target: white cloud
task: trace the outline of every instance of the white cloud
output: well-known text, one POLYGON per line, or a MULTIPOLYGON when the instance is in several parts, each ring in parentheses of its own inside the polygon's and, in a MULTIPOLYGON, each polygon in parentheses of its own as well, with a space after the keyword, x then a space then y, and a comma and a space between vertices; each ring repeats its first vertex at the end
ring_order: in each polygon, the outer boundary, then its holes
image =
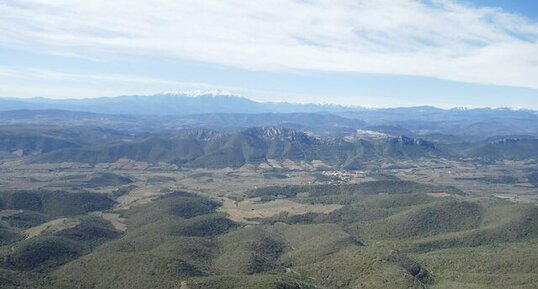
MULTIPOLYGON (((42 97, 59 98, 89 98, 103 96, 113 96, 129 94, 152 94, 159 93, 165 90, 171 90, 180 89, 188 91, 193 90, 210 90, 224 87, 205 83, 195 82, 186 82, 135 75, 123 74, 114 74, 68 73, 61 71, 29 67, 27 68, 5 67, 0 66, 0 91, 2 91, 2 96, 34 97, 38 96, 42 97)), ((239 92, 241 88, 225 87, 230 90, 239 92)))
POLYGON ((312 70, 428 76, 457 81, 538 88, 538 24, 526 18, 491 8, 477 8, 463 5, 452 0, 415 1, 411 0, 290 0, 256 1, 222 0, 152 0, 94 0, 90 1, 56 0, 5 0, 0 3, 0 45, 99 59, 103 55, 157 55, 219 64, 255 70, 312 70))

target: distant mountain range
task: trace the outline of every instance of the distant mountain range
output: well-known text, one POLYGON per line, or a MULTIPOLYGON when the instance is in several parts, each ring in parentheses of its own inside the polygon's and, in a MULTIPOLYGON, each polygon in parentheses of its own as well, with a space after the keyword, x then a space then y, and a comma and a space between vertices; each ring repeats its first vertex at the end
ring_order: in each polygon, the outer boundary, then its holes
POLYGON ((205 92, 187 93, 170 92, 146 96, 133 95, 129 96, 105 97, 81 99, 58 99, 36 98, 23 99, 7 98, 0 99, 0 111, 17 110, 25 109, 30 110, 36 110, 50 109, 111 114, 150 115, 177 115, 211 113, 279 113, 302 112, 337 111, 346 111, 359 109, 342 106, 332 105, 282 103, 263 103, 254 101, 244 97, 232 95, 228 93, 205 92))
POLYGON ((538 136, 538 112, 531 110, 517 110, 505 108, 455 109, 441 109, 429 106, 394 108, 369 108, 314 104, 264 103, 218 91, 208 92, 198 92, 192 93, 171 92, 150 96, 126 96, 85 99, 71 99, 57 100, 41 98, 25 99, 12 99, 0 98, 0 125, 31 124, 35 125, 84 126, 92 125, 110 128, 131 133, 162 132, 193 128, 202 128, 228 131, 253 127, 277 126, 313 132, 320 135, 342 137, 361 130, 360 137, 364 138, 366 132, 370 132, 370 137, 377 133, 395 136, 404 135, 442 142, 476 141, 499 136, 538 136))
POLYGON ((473 114, 486 115, 510 115, 515 114, 538 115, 538 112, 529 110, 516 110, 505 108, 493 109, 489 108, 473 109, 456 108, 448 110, 427 106, 400 108, 367 108, 356 106, 350 106, 319 104, 303 104, 280 102, 259 102, 226 92, 217 90, 218 91, 168 92, 147 96, 134 95, 130 96, 105 97, 81 99, 15 98, 0 98, 0 111, 21 110, 62 110, 108 114, 173 116, 193 114, 224 113, 246 113, 250 114, 267 113, 295 113, 300 112, 307 113, 320 112, 343 113, 354 113, 361 112, 367 117, 378 117, 380 113, 387 119, 399 118, 411 114, 417 114, 423 119, 431 119, 431 115, 441 116, 444 120, 448 114, 457 117, 473 114))
POLYGON ((153 163, 162 162, 188 167, 235 167, 247 164, 262 164, 274 160, 312 163, 318 161, 330 166, 350 168, 358 168, 369 162, 391 162, 421 158, 468 158, 486 160, 514 159, 536 159, 538 155, 538 112, 530 110, 494 109, 442 109, 425 106, 420 107, 369 109, 365 108, 310 104, 262 103, 218 91, 186 93, 171 92, 150 96, 126 96, 77 100, 25 99, 0 99, 0 158, 21 158, 29 162, 57 162, 106 163, 126 159, 153 163))

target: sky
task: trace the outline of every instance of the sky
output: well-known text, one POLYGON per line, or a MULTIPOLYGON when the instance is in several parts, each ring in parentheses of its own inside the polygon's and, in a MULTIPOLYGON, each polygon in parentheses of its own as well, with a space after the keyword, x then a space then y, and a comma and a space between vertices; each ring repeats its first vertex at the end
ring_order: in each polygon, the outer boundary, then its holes
POLYGON ((431 105, 441 107, 512 107, 538 109, 538 0, 282 0, 260 1, 218 0, 91 0, 0 0, 0 97, 84 98, 123 95, 150 95, 158 92, 221 89, 259 101, 281 101, 307 103, 326 103, 380 107, 431 105))

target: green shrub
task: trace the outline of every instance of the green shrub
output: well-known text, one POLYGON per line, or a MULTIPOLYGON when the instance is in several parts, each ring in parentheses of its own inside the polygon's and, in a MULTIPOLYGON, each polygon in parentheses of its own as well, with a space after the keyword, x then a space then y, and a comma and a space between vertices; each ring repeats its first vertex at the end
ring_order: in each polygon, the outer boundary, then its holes
POLYGON ((50 192, 44 191, 40 193, 43 203, 43 211, 53 216, 74 216, 89 212, 106 210, 112 208, 114 201, 104 194, 84 192, 77 193, 59 192, 50 192))
POLYGON ((94 241, 112 239, 117 237, 120 235, 112 226, 109 222, 99 217, 95 216, 89 216, 82 218, 80 224, 72 228, 66 229, 59 232, 54 235, 58 236, 81 242, 82 241, 94 241))
POLYGON ((30 191, 16 191, 14 192, 2 193, 2 197, 4 198, 5 209, 21 209, 26 210, 41 211, 43 207, 42 199, 38 193, 30 191))
POLYGON ((183 218, 190 218, 201 215, 207 214, 213 212, 219 205, 218 203, 211 201, 199 198, 194 198, 182 197, 175 200, 173 206, 172 204, 170 210, 173 215, 179 216, 183 218))
POLYGON ((372 223, 365 231, 373 238, 390 239, 415 238, 429 236, 441 233, 472 229, 477 227, 481 221, 482 208, 476 203, 453 200, 448 200, 417 208, 412 209, 372 223))
POLYGON ((0 245, 4 245, 13 243, 23 238, 22 234, 10 228, 6 228, 6 227, 0 225, 0 245))
POLYGON ((248 269, 248 273, 259 273, 269 271, 275 267, 275 263, 284 251, 284 245, 282 241, 275 238, 267 234, 258 241, 252 243, 250 248, 252 253, 251 258, 249 262, 248 269))
POLYGON ((82 214, 93 211, 106 210, 112 208, 114 201, 104 194, 86 192, 72 193, 61 191, 48 191, 39 190, 35 191, 18 191, 0 192, 0 198, 4 200, 4 209, 18 209, 42 212, 51 216, 73 216, 82 214))
POLYGON ((16 214, 9 216, 3 218, 9 225, 15 227, 25 229, 36 226, 46 222, 50 219, 44 214, 37 212, 25 210, 16 214))
POLYGON ((82 253, 82 247, 75 242, 65 238, 50 236, 44 236, 42 237, 37 237, 26 240, 16 246, 14 252, 8 256, 7 263, 12 267, 21 270, 28 270, 47 267, 54 267, 64 263, 78 256, 82 253))
POLYGON ((190 236, 203 237, 214 236, 222 234, 232 229, 237 227, 239 225, 222 215, 217 214, 215 215, 205 215, 200 217, 189 219, 182 223, 176 229, 174 233, 179 236, 190 236))

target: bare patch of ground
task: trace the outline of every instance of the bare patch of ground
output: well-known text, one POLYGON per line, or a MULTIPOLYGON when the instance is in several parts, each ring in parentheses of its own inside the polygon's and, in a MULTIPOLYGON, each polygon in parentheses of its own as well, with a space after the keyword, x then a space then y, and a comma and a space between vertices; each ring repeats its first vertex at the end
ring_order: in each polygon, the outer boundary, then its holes
POLYGON ((146 187, 138 188, 132 191, 127 194, 120 197, 116 200, 118 203, 115 209, 128 209, 133 206, 149 203, 150 202, 157 197, 162 194, 159 187, 147 186, 146 187))
POLYGON ((274 216, 282 212, 286 212, 291 215, 299 215, 311 212, 316 213, 328 213, 341 208, 343 205, 333 204, 326 205, 320 204, 314 204, 316 205, 298 203, 288 200, 283 199, 266 202, 259 202, 259 199, 250 199, 238 202, 232 200, 227 198, 222 198, 223 202, 223 206, 219 210, 227 213, 231 219, 237 222, 250 223, 257 223, 247 220, 253 218, 266 218, 274 216))
POLYGON ((444 197, 448 197, 453 195, 445 192, 433 192, 431 193, 425 193, 429 196, 439 198, 444 197))
POLYGON ((98 216, 110 222, 114 229, 118 231, 123 232, 127 230, 127 226, 125 223, 125 218, 121 218, 120 214, 113 213, 93 212, 90 214, 93 215, 98 216))
POLYGON ((503 194, 497 193, 499 194, 494 194, 495 197, 513 202, 530 203, 538 203, 538 196, 534 195, 520 195, 516 194, 504 193, 503 194))
POLYGON ((8 217, 14 215, 15 215, 21 212, 21 210, 9 209, 5 210, 0 210, 0 220, 3 217, 8 217))
POLYGON ((180 284, 180 289, 189 289, 189 288, 186 281, 182 281, 180 284))
POLYGON ((59 218, 37 226, 27 229, 25 232, 27 236, 27 239, 35 237, 40 235, 46 232, 49 233, 53 233, 72 228, 80 224, 80 222, 78 219, 64 218, 59 218))

